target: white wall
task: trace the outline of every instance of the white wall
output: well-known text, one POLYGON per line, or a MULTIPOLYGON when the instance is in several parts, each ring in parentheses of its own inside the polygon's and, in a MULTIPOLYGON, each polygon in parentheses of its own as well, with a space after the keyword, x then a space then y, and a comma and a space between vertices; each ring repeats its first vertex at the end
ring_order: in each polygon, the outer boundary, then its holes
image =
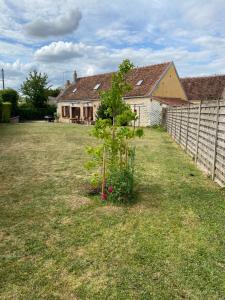
POLYGON ((157 125, 161 124, 162 112, 162 106, 159 104, 161 103, 155 100, 153 100, 151 101, 150 110, 150 124, 149 124, 150 126, 157 125))
POLYGON ((133 111, 135 106, 136 108, 138 117, 139 115, 139 106, 140 108, 140 123, 138 119, 136 122, 137 127, 139 124, 143 127, 157 125, 161 124, 161 121, 162 107, 159 102, 155 100, 151 100, 150 98, 136 98, 132 99, 126 99, 126 102, 131 105, 133 111))
POLYGON ((138 117, 139 117, 139 110, 140 112, 140 120, 139 118, 136 122, 136 126, 139 126, 144 127, 149 126, 150 122, 150 104, 151 106, 150 99, 148 98, 131 98, 129 99, 125 99, 126 103, 130 104, 131 106, 131 108, 134 112, 134 108, 136 108, 138 117))

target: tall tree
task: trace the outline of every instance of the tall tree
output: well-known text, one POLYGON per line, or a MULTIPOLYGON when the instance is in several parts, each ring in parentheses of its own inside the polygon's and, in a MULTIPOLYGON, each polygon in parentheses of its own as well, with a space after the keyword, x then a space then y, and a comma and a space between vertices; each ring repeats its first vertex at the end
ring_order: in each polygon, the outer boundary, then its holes
POLYGON ((48 78, 47 74, 38 73, 35 69, 32 73, 31 71, 28 76, 21 86, 21 90, 24 95, 27 96, 27 101, 31 102, 36 108, 39 108, 44 107, 47 102, 49 86, 48 88, 48 78))
POLYGON ((56 97, 60 94, 61 90, 61 88, 57 87, 59 88, 52 89, 54 88, 49 88, 47 91, 48 96, 55 97, 56 97))

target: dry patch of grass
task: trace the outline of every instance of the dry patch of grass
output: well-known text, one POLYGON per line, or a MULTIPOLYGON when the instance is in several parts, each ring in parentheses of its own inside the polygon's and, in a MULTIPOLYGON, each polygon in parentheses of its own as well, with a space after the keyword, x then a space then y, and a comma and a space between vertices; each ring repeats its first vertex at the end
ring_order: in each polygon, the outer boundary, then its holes
POLYGON ((88 198, 83 196, 77 195, 71 195, 65 198, 64 199, 64 200, 69 207, 74 210, 78 209, 83 206, 86 206, 91 204, 91 200, 88 198))
POLYGON ((181 212, 182 221, 181 221, 183 226, 189 228, 193 229, 198 227, 200 224, 200 219, 198 215, 191 209, 187 209, 189 210, 185 210, 181 212))
POLYGON ((99 214, 110 215, 119 214, 123 213, 124 209, 123 207, 118 206, 110 204, 106 204, 108 205, 105 205, 101 207, 97 207, 96 209, 96 213, 99 214))

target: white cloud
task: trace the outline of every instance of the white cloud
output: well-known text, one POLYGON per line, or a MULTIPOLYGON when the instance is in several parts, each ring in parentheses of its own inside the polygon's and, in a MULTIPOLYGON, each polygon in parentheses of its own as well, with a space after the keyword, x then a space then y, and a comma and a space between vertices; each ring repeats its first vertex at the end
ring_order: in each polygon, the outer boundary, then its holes
POLYGON ((60 36, 74 32, 78 27, 80 21, 82 17, 80 10, 76 9, 70 9, 68 13, 64 15, 54 18, 46 20, 44 19, 37 19, 31 22, 25 26, 25 29, 28 34, 35 37, 43 38, 51 36, 60 36))
POLYGON ((110 26, 102 28, 97 31, 96 35, 100 40, 104 40, 108 42, 112 42, 115 44, 124 44, 124 43, 129 45, 136 44, 143 42, 146 37, 146 33, 133 30, 134 29, 125 28, 127 27, 121 24, 115 23, 110 26))
POLYGON ((79 57, 83 55, 82 51, 85 45, 81 43, 77 44, 73 44, 72 42, 66 42, 60 41, 58 42, 54 42, 39 49, 35 52, 34 56, 37 61, 48 62, 58 62, 68 60, 72 58, 79 57))
POLYGON ((93 46, 87 45, 83 43, 77 43, 58 41, 60 42, 54 42, 37 50, 34 55, 34 56, 37 61, 46 62, 46 63, 51 62, 56 62, 54 63, 60 62, 67 61, 73 58, 79 58, 83 56, 87 56, 88 55, 89 57, 97 55, 98 52, 102 52, 106 50, 106 48, 102 46, 93 46))

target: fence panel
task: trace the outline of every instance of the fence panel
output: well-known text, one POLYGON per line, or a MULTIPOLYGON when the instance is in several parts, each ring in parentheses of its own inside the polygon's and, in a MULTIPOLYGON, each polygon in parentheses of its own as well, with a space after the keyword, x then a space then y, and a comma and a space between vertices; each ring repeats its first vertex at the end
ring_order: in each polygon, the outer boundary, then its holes
POLYGON ((168 108, 164 114, 165 118, 164 123, 168 132, 172 137, 193 159, 202 170, 212 177, 212 179, 221 186, 225 187, 225 101, 219 100, 214 100, 216 101, 204 102, 197 104, 189 104, 188 106, 172 107, 168 108))

